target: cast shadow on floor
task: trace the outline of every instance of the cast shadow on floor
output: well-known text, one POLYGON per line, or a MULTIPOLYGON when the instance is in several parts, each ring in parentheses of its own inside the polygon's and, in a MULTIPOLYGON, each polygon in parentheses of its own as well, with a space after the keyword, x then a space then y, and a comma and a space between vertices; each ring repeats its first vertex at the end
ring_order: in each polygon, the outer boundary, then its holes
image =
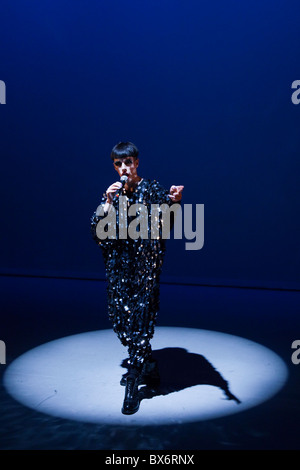
MULTIPOLYGON (((227 400, 233 400, 238 404, 242 403, 236 396, 231 393, 228 382, 222 376, 204 356, 195 353, 191 353, 183 348, 165 348, 153 351, 153 357, 157 362, 160 381, 156 384, 143 385, 139 390, 140 402, 144 399, 150 399, 156 396, 165 395, 198 385, 210 385, 220 388, 224 393, 227 400)), ((126 367, 124 360, 121 367, 126 367)))

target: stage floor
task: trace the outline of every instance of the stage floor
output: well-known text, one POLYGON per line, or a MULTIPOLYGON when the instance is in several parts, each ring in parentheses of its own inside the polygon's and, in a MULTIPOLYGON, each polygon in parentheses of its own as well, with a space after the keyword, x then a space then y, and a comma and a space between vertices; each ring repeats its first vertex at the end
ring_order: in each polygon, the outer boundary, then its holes
POLYGON ((126 351, 117 341, 107 317, 105 283, 101 281, 70 279, 1 276, 1 320, 0 339, 6 343, 6 365, 0 365, 0 395, 1 405, 0 428, 0 449, 166 450, 208 449, 299 449, 298 426, 300 415, 300 366, 292 362, 292 342, 300 339, 300 293, 293 291, 174 285, 161 283, 161 302, 153 348, 159 362, 163 386, 156 394, 144 396, 138 414, 127 417, 120 413, 124 388, 119 385, 119 377, 125 371, 120 368, 121 359, 126 357, 126 351), (224 380, 228 382, 231 401, 224 391, 224 380))

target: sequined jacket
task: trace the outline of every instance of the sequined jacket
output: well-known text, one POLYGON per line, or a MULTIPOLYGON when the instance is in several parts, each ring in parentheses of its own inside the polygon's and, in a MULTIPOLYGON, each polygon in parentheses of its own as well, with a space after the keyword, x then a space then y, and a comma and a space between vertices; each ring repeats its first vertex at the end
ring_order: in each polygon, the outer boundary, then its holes
MULTIPOLYGON (((163 230, 163 217, 168 209, 172 207, 174 203, 168 196, 169 192, 156 180, 152 181, 147 179, 143 179, 132 193, 124 190, 117 196, 123 196, 122 200, 122 204, 126 203, 128 209, 135 204, 137 210, 134 215, 130 215, 126 214, 126 219, 120 215, 120 209, 125 206, 120 205, 120 197, 115 197, 113 201, 113 210, 108 214, 97 215, 96 210, 93 214, 91 220, 91 226, 92 236, 95 241, 102 249, 105 257, 107 251, 114 247, 119 246, 119 248, 130 245, 154 244, 154 240, 160 241, 163 248, 165 244, 166 234, 172 229, 174 222, 174 213, 170 210, 170 219, 164 219, 165 222, 169 222, 168 227, 165 227, 166 231, 163 230), (141 217, 141 213, 146 213, 138 209, 143 209, 142 206, 147 209, 147 235, 141 228, 138 223, 138 219, 145 222, 145 218, 141 217), (135 228, 136 237, 130 236, 130 227, 135 218, 136 221, 135 228), (99 237, 99 223, 102 224, 102 236, 99 237), (136 233, 140 231, 140 236, 136 233)), ((104 207, 107 195, 103 194, 101 205, 104 207)), ((143 227, 145 230, 145 224, 143 223, 143 227)))
MULTIPOLYGON (((164 257, 166 240, 163 236, 162 223, 162 210, 158 214, 154 209, 151 213, 152 205, 157 205, 169 207, 173 206, 173 201, 169 198, 168 193, 158 182, 143 179, 132 193, 123 192, 128 209, 134 204, 140 205, 147 209, 148 228, 150 232, 151 224, 151 215, 155 214, 155 221, 159 220, 159 229, 155 237, 144 238, 140 237, 128 237, 124 239, 120 237, 120 230, 115 230, 119 222, 119 198, 115 197, 113 203, 114 210, 107 214, 99 215, 95 211, 91 219, 92 237, 101 248, 103 253, 106 271, 107 285, 108 313, 113 325, 114 330, 118 335, 123 345, 131 347, 131 361, 139 361, 143 356, 142 352, 146 348, 148 339, 152 337, 157 314, 159 307, 159 280, 164 257), (104 237, 99 238, 100 233, 97 229, 98 225, 105 222, 105 217, 108 222, 108 232, 111 228, 114 238, 104 237), (115 220, 109 218, 111 214, 116 216, 115 220)), ((132 215, 127 221, 129 227, 134 217, 132 215)), ((106 196, 104 194, 101 205, 105 205, 106 196)))

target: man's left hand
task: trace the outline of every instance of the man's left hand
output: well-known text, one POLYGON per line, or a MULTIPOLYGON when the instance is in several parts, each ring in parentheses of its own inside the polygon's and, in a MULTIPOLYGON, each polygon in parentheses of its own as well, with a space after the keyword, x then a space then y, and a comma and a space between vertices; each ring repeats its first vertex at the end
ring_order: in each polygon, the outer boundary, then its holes
POLYGON ((169 197, 173 202, 177 202, 181 200, 182 196, 182 192, 184 188, 184 186, 180 185, 178 186, 172 185, 169 192, 170 192, 169 197))

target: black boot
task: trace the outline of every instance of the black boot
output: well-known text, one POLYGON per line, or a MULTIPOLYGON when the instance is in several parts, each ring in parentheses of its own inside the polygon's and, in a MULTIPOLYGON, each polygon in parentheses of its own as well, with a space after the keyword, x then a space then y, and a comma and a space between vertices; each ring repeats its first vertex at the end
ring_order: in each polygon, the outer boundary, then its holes
POLYGON ((138 375, 135 375, 129 374, 126 379, 126 384, 125 395, 123 404, 122 409, 122 413, 128 415, 136 413, 138 411, 140 403, 138 393, 138 375))
MULTIPOLYGON (((155 359, 151 358, 151 359, 146 360, 143 366, 142 371, 138 378, 138 384, 141 385, 141 384, 148 385, 158 385, 160 382, 160 378, 159 374, 157 361, 155 359)), ((129 374, 129 372, 128 372, 124 374, 123 375, 120 381, 120 384, 124 386, 126 385, 126 380, 129 374)))

